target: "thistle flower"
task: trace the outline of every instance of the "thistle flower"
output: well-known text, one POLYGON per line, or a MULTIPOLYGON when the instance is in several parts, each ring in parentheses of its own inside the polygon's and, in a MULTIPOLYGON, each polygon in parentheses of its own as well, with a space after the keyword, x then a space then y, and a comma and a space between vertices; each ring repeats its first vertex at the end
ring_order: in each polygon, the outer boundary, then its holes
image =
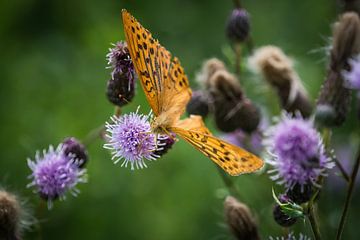
POLYGON ((60 200, 65 199, 66 192, 69 192, 75 196, 80 192, 76 188, 76 184, 86 182, 85 169, 79 169, 79 162, 70 155, 65 155, 63 145, 60 144, 55 150, 51 145, 47 151, 44 149, 42 157, 38 151, 35 156, 35 160, 28 159, 28 167, 32 170, 32 174, 28 177, 32 179, 32 182, 27 187, 35 187, 35 191, 44 199, 48 201, 48 207, 51 208, 54 200, 60 197, 60 200))
POLYGON ((345 87, 359 91, 360 91, 360 56, 358 56, 354 59, 349 60, 350 69, 352 70, 348 71, 345 71, 343 75, 344 75, 344 83, 345 87))
POLYGON ((301 112, 302 116, 306 117, 310 116, 312 109, 312 105, 300 78, 294 69, 292 60, 287 56, 284 53, 281 49, 275 46, 265 46, 256 50, 253 56, 249 60, 249 65, 252 70, 256 72, 260 72, 264 78, 277 92, 282 108, 289 112, 294 113, 297 111, 301 112))
POLYGON ((339 126, 343 124, 349 111, 351 99, 351 91, 344 87, 344 80, 343 71, 349 69, 349 60, 360 53, 360 20, 358 15, 353 12, 349 12, 340 16, 339 20, 335 25, 333 35, 333 40, 330 61, 326 78, 319 95, 317 103, 317 107, 315 115, 317 122, 330 127, 333 126, 339 126))
POLYGON ((227 223, 231 231, 237 240, 259 240, 260 238, 258 231, 256 222, 249 208, 244 204, 238 201, 233 197, 229 196, 225 199, 224 206, 224 210, 227 223))
POLYGON ((204 118, 208 115, 209 111, 209 100, 207 95, 205 91, 199 90, 192 92, 192 97, 188 104, 186 108, 188 114, 191 115, 199 115, 203 117, 204 118))
POLYGON ((128 167, 127 166, 130 161, 131 169, 148 167, 143 159, 150 160, 154 160, 160 156, 155 154, 156 148, 155 135, 151 133, 151 127, 149 121, 150 115, 139 114, 136 112, 134 113, 126 114, 119 117, 115 116, 111 117, 111 123, 106 123, 106 129, 108 133, 106 136, 108 138, 108 142, 103 147, 112 150, 113 157, 112 158, 115 163, 123 160, 122 166, 128 167))
MULTIPOLYGON (((297 222, 297 218, 294 218, 289 216, 281 210, 281 207, 277 204, 276 204, 273 209, 273 216, 275 221, 281 226, 285 227, 289 227, 293 225, 297 222)), ((285 195, 280 195, 279 198, 278 198, 281 203, 285 203, 290 201, 290 199, 285 195)))
POLYGON ((229 40, 236 42, 241 42, 245 41, 248 37, 250 32, 250 21, 248 12, 245 9, 241 8, 235 8, 231 13, 228 19, 226 29, 226 33, 229 40))
POLYGON ((335 166, 325 154, 324 147, 320 135, 314 128, 312 120, 304 120, 299 114, 293 118, 290 116, 284 113, 281 120, 274 126, 270 127, 268 131, 265 132, 266 138, 263 143, 273 158, 268 160, 269 165, 273 165, 274 169, 268 172, 276 174, 272 176, 272 179, 277 181, 278 183, 283 184, 288 188, 293 188, 297 183, 303 187, 306 184, 312 184, 317 186, 316 181, 320 175, 325 175, 325 169, 335 166))
POLYGON ((109 67, 113 69, 112 71, 111 78, 108 82, 107 87, 107 91, 106 93, 109 101, 114 104, 118 106, 123 106, 131 101, 135 94, 135 72, 134 68, 127 46, 126 42, 119 42, 113 45, 114 47, 108 50, 110 51, 107 56, 109 67))
POLYGON ((20 239, 22 211, 21 205, 16 196, 4 190, 0 190, 0 239, 7 239, 18 240, 20 239))
POLYGON ((271 237, 270 235, 269 240, 311 240, 311 238, 306 236, 301 233, 300 233, 298 237, 295 236, 293 232, 292 232, 287 235, 289 236, 283 237, 285 236, 277 237, 271 237))
POLYGON ((64 154, 67 156, 72 155, 74 160, 78 162, 78 164, 77 162, 79 168, 83 168, 86 164, 88 161, 88 155, 85 146, 79 142, 76 138, 72 137, 68 138, 67 138, 62 142, 64 154))
POLYGON ((286 194, 293 202, 297 204, 301 204, 309 201, 314 193, 314 189, 312 185, 310 184, 301 185, 299 184, 295 184, 292 188, 288 189, 287 188, 286 194))

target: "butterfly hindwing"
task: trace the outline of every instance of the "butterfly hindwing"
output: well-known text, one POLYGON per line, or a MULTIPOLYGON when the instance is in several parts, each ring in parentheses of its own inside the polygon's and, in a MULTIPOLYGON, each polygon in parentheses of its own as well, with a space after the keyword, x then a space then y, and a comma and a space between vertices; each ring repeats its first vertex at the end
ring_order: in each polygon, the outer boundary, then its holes
POLYGON ((259 169, 263 166, 263 161, 253 154, 213 136, 205 126, 200 116, 191 116, 190 118, 180 121, 177 127, 172 128, 173 131, 185 140, 191 144, 197 149, 212 160, 224 170, 231 175, 236 176, 245 173, 253 172, 259 169))

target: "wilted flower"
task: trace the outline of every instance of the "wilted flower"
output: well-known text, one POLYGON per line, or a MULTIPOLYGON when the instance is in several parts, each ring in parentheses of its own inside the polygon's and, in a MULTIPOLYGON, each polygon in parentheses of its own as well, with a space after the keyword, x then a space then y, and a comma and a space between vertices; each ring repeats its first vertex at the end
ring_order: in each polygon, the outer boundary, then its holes
POLYGON ((64 147, 60 144, 55 150, 51 145, 47 151, 44 149, 42 157, 37 151, 34 162, 28 158, 28 165, 32 171, 32 173, 29 177, 33 180, 27 187, 35 187, 37 193, 43 198, 48 201, 48 207, 52 208, 52 201, 58 198, 65 199, 65 195, 68 191, 76 196, 79 191, 76 189, 76 185, 82 182, 86 182, 85 169, 79 169, 79 162, 74 159, 71 154, 67 156, 64 152, 64 147))
POLYGON ((297 111, 301 112, 302 116, 306 117, 310 116, 312 109, 312 105, 300 78, 294 69, 293 62, 281 49, 275 46, 265 46, 256 50, 253 56, 249 60, 249 65, 253 70, 261 73, 266 81, 276 90, 282 107, 287 111, 293 113, 297 111))
POLYGON ((260 238, 258 231, 256 222, 249 208, 244 204, 240 202, 233 197, 229 196, 225 199, 224 206, 224 210, 227 223, 232 233, 233 233, 237 240, 259 240, 260 238))
POLYGON ((200 86, 206 90, 208 90, 210 87, 210 79, 217 71, 222 70, 226 70, 226 67, 224 63, 220 60, 216 58, 212 58, 203 62, 202 68, 200 72, 197 73, 196 78, 196 79, 200 86))
POLYGON ((67 156, 71 155, 75 161, 79 162, 77 163, 79 167, 79 168, 83 168, 86 164, 88 161, 88 155, 85 146, 79 142, 76 138, 72 137, 68 138, 67 138, 62 142, 64 154, 67 156))
POLYGON ((18 240, 20 239, 22 211, 21 205, 16 196, 4 190, 0 190, 0 239, 18 240))
MULTIPOLYGON (((293 225, 297 222, 297 218, 291 217, 282 211, 281 207, 277 204, 276 204, 273 209, 273 216, 275 221, 281 226, 285 227, 289 227, 293 225)), ((290 199, 285 195, 280 195, 279 198, 278 198, 281 203, 285 203, 290 201, 290 199)))
POLYGON ((117 42, 114 46, 107 55, 109 67, 113 69, 111 76, 112 76, 107 85, 107 91, 106 93, 109 101, 116 105, 121 106, 125 105, 131 101, 135 94, 135 72, 132 60, 131 60, 127 45, 125 42, 117 42))
POLYGON ((271 177, 280 183, 285 185, 287 188, 291 188, 298 184, 302 186, 306 184, 312 184, 316 185, 316 181, 320 175, 324 175, 326 168, 330 168, 334 165, 326 155, 325 156, 324 147, 320 136, 313 125, 313 121, 304 119, 300 116, 292 117, 286 114, 283 114, 282 119, 274 126, 273 126, 265 133, 266 137, 264 143, 268 151, 273 157, 267 161, 275 168, 269 172, 272 173, 277 173, 271 177))
POLYGON ((352 59, 349 61, 350 67, 351 70, 347 72, 344 72, 345 84, 346 87, 360 91, 360 56, 358 56, 354 59, 352 59))
POLYGON ((149 117, 152 115, 145 115, 136 113, 125 114, 119 117, 115 116, 111 117, 111 123, 106 123, 106 129, 108 133, 107 137, 109 142, 104 145, 105 148, 112 150, 113 155, 112 159, 114 159, 116 163, 123 160, 122 166, 127 166, 130 161, 132 171, 134 167, 139 168, 147 167, 144 159, 150 160, 154 160, 160 156, 155 154, 156 148, 155 135, 151 133, 151 127, 149 121, 149 117))
POLYGON ((252 102, 252 101, 245 96, 237 79, 236 76, 230 73, 226 70, 218 70, 209 78, 209 91, 213 102, 215 121, 218 128, 224 132, 231 132, 239 128, 246 132, 250 133, 256 129, 260 121, 260 111, 252 102))
POLYGON ((343 124, 349 111, 351 99, 351 91, 344 86, 344 77, 343 71, 349 69, 349 60, 360 53, 360 20, 358 15, 352 11, 341 15, 338 22, 335 25, 333 33, 333 40, 330 61, 326 78, 319 95, 317 103, 317 107, 315 115, 317 122, 327 126, 339 126, 343 124))
POLYGON ((246 40, 249 35, 250 31, 250 21, 248 12, 245 9, 241 8, 235 8, 231 13, 227 22, 226 31, 227 36, 231 41, 238 42, 242 42, 246 40))
POLYGON ((289 235, 285 237, 284 236, 278 237, 269 237, 269 240, 311 240, 311 238, 306 236, 301 233, 300 233, 298 237, 295 237, 295 236, 292 231, 291 233, 287 234, 289 235))

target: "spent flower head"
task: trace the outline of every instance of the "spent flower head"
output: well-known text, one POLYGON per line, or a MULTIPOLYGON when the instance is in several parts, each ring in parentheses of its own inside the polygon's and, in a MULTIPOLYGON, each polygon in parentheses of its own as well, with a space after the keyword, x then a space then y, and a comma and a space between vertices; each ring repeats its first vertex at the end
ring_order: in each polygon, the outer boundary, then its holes
POLYGON ((32 170, 32 174, 28 177, 32 179, 32 182, 27 187, 35 187, 35 191, 43 198, 48 201, 48 208, 52 207, 53 200, 60 198, 60 200, 65 199, 65 194, 68 192, 75 196, 80 192, 76 187, 77 183, 86 182, 86 170, 79 167, 80 162, 74 158, 72 154, 66 155, 64 152, 64 148, 61 143, 55 150, 51 145, 48 150, 44 150, 42 156, 38 151, 35 156, 35 160, 28 159, 28 167, 32 170))
MULTIPOLYGON (((134 113, 126 114, 119 117, 115 116, 111 117, 111 123, 107 122, 106 126, 108 142, 103 147, 112 150, 112 158, 115 163, 123 160, 122 166, 127 166, 129 162, 132 170, 135 168, 142 168, 147 167, 145 160, 154 160, 160 156, 157 154, 167 143, 164 142, 163 136, 158 136, 158 142, 156 145, 155 135, 151 133, 151 126, 149 121, 150 115, 139 114, 136 112, 134 113)), ((168 143, 172 145, 171 141, 168 143)))
POLYGON ((325 175, 326 168, 332 168, 333 164, 325 154, 324 147, 320 136, 313 125, 313 121, 304 119, 298 114, 294 117, 292 117, 288 114, 284 113, 280 121, 275 125, 271 127, 265 133, 265 137, 264 144, 267 150, 272 157, 267 162, 275 168, 269 172, 274 174, 271 178, 279 183, 284 184, 287 188, 291 188, 298 184, 302 186, 309 183, 316 185, 317 178, 321 175, 325 175))

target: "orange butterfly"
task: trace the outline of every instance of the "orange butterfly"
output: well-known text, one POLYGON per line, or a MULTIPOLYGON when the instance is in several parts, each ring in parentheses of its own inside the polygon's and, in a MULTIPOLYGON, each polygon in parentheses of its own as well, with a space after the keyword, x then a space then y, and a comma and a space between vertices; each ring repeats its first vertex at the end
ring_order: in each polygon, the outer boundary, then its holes
POLYGON ((263 161, 256 156, 236 146, 214 137, 206 127, 201 117, 193 115, 181 121, 180 116, 184 113, 185 108, 191 97, 191 91, 188 80, 180 63, 176 57, 172 58, 171 55, 157 40, 153 39, 151 33, 146 29, 129 13, 125 10, 122 10, 122 15, 126 39, 131 57, 147 99, 154 113, 155 117, 151 125, 152 131, 156 134, 165 134, 169 135, 172 132, 177 134, 217 164, 229 174, 234 175, 256 171, 263 166, 263 161))

